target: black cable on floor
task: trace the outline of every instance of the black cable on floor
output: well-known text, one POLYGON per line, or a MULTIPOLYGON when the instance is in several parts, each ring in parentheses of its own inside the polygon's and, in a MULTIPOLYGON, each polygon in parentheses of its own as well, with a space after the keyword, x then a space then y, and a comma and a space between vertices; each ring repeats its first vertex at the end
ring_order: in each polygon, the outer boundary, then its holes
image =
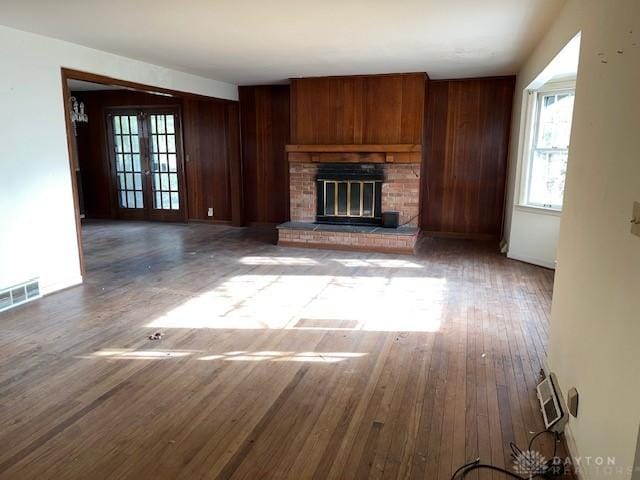
POLYGON ((458 473, 466 468, 471 466, 475 464, 479 464, 480 460, 479 456, 478 458, 459 467, 453 474, 450 480, 454 480, 458 473))
POLYGON ((528 446, 528 450, 531 451, 534 441, 543 434, 548 433, 553 435, 554 437, 554 448, 552 458, 556 456, 557 450, 557 446, 559 439, 559 434, 560 433, 549 430, 542 430, 534 435, 530 440, 528 446))
MULTIPOLYGON (((463 479, 472 471, 478 469, 487 469, 500 472, 512 478, 520 480, 529 480, 529 478, 520 476, 508 470, 489 464, 481 464, 477 463, 479 464, 472 465, 466 469, 462 472, 462 476, 459 478, 463 479)), ((539 476, 536 475, 530 478, 535 478, 539 476)), ((452 476, 452 480, 455 478, 452 476)))
MULTIPOLYGON (((523 477, 503 468, 488 464, 481 464, 479 458, 461 466, 455 471, 451 477, 451 480, 455 480, 457 476, 461 473, 460 480, 464 479, 471 471, 478 469, 486 469, 499 472, 509 477, 521 480, 529 480, 533 478, 548 478, 548 475, 542 474, 537 474, 527 477, 523 477)), ((536 433, 530 440, 528 444, 528 451, 531 451, 534 442, 537 438, 546 433, 553 434, 554 436, 554 449, 551 461, 556 458, 557 449, 557 445, 559 441, 559 433, 549 430, 543 430, 536 433)), ((512 451, 511 457, 515 459, 519 455, 523 455, 524 454, 520 448, 514 442, 510 442, 510 447, 512 451)))

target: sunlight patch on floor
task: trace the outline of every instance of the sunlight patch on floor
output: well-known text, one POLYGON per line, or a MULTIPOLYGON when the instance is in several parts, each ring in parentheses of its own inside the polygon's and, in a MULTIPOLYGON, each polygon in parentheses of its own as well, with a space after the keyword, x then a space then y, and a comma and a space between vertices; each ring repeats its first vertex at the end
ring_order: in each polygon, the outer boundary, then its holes
POLYGON ((180 358, 189 356, 199 352, 174 350, 144 350, 122 349, 101 349, 88 356, 83 356, 80 358, 88 358, 95 357, 102 358, 133 359, 159 360, 163 359, 180 358))
POLYGON ((311 258, 303 257, 288 257, 266 256, 245 256, 240 259, 239 262, 246 265, 281 265, 285 266, 289 265, 294 266, 313 266, 318 265, 317 261, 311 258))
POLYGON ((147 324, 148 328, 217 329, 328 329, 378 331, 412 331, 433 332, 440 329, 443 303, 446 291, 446 279, 426 277, 295 275, 238 275, 210 291, 193 298, 147 324), (314 319, 325 323, 324 327, 313 326, 314 319))
POLYGON ((246 256, 239 259, 239 263, 246 265, 254 265, 259 266, 266 265, 289 266, 318 266, 320 265, 329 266, 333 263, 337 263, 344 267, 354 268, 356 267, 387 268, 394 269, 403 268, 420 269, 425 267, 418 263, 404 259, 394 259, 382 258, 378 259, 348 258, 334 258, 326 259, 321 262, 317 260, 307 257, 260 256, 246 256))
POLYGON ((126 360, 158 360, 189 357, 194 357, 202 361, 213 361, 217 360, 237 362, 261 362, 265 361, 288 362, 334 363, 366 356, 367 352, 320 352, 306 351, 302 352, 282 351, 259 351, 255 352, 241 351, 236 351, 219 354, 205 354, 201 351, 155 350, 112 349, 103 349, 78 358, 98 358, 126 360))
POLYGON ((332 261, 336 262, 346 267, 364 267, 387 268, 412 268, 417 269, 424 268, 424 266, 417 263, 402 259, 361 259, 357 258, 347 259, 341 259, 332 259, 332 261))

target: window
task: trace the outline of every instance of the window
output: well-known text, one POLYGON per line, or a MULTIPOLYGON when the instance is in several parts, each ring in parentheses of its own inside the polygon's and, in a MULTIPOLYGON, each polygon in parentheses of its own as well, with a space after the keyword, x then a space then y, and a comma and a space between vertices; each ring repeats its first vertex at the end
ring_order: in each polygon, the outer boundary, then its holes
POLYGON ((526 185, 524 197, 524 205, 558 210, 562 208, 572 117, 575 93, 573 89, 540 91, 536 93, 535 111, 530 152, 526 174, 526 185))

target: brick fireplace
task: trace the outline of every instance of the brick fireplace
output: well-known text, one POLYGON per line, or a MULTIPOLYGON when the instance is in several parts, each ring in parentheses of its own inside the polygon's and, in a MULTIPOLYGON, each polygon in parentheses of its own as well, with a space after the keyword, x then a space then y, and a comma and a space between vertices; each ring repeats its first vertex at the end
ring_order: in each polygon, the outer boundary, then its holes
POLYGON ((278 226, 279 245, 356 250, 413 253, 419 235, 420 177, 423 153, 427 131, 424 119, 427 106, 428 78, 425 73, 416 73, 303 78, 290 79, 290 143, 284 147, 289 168, 290 221, 278 226))
MULTIPOLYGON (((400 215, 400 223, 412 226, 418 226, 419 202, 420 164, 382 164, 384 179, 382 185, 382 211, 398 211, 400 215)), ((290 215, 291 221, 306 222, 316 222, 317 206, 316 178, 319 164, 309 163, 291 163, 289 168, 290 202, 290 215)))
POLYGON ((406 253, 413 253, 418 238, 420 167, 419 155, 401 156, 403 163, 388 161, 395 158, 392 154, 384 153, 379 155, 363 154, 356 156, 351 152, 345 152, 344 157, 338 152, 334 152, 324 162, 322 155, 290 155, 289 174, 290 213, 291 221, 278 226, 279 245, 406 253), (382 212, 399 212, 399 224, 398 228, 383 228, 379 214, 382 212), (329 199, 322 205, 318 205, 318 198, 323 199, 325 194, 329 199), (325 192, 318 192, 318 188, 325 188, 325 192), (327 208, 331 209, 331 214, 326 213, 327 208), (340 162, 341 157, 348 161, 340 162))

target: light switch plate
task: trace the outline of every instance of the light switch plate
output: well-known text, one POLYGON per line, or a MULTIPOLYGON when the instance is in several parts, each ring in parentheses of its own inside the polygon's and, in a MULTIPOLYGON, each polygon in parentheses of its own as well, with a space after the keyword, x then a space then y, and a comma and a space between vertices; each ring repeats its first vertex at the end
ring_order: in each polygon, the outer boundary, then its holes
POLYGON ((633 234, 640 237, 640 202, 634 202, 632 219, 631 232, 633 234))
POLYGON ((213 216, 213 208, 211 207, 209 208, 208 209, 208 216, 211 217, 213 216))

